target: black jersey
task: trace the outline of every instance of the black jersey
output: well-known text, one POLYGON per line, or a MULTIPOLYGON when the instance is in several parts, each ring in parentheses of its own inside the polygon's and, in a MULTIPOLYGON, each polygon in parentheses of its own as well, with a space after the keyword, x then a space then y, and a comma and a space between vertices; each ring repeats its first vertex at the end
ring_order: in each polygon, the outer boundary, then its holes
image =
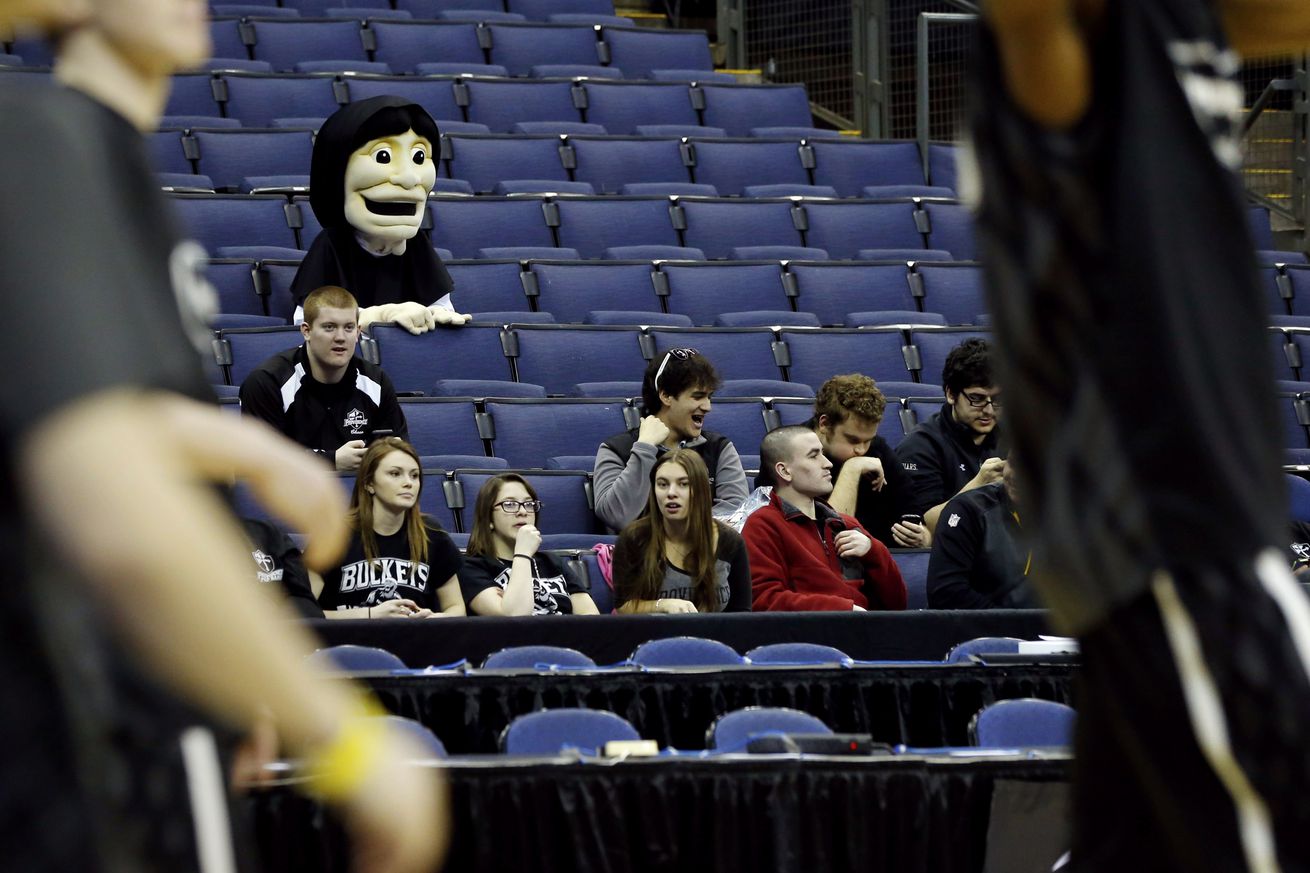
POLYGON ((325 610, 370 607, 389 600, 408 599, 425 608, 441 611, 436 591, 461 569, 462 557, 457 547, 435 520, 428 518, 428 561, 416 563, 410 560, 409 538, 404 526, 394 535, 376 537, 378 557, 371 561, 366 558, 361 537, 355 532, 339 567, 323 574, 324 586, 319 596, 319 604, 325 610))
POLYGON ((896 449, 896 459, 909 481, 909 506, 905 511, 923 515, 928 509, 945 502, 955 495, 978 474, 983 462, 989 458, 1003 456, 999 431, 995 429, 986 435, 981 443, 974 444, 975 431, 955 421, 949 404, 943 404, 941 410, 922 423, 903 439, 896 449))
POLYGON ((1213 3, 1202 0, 1108 0, 1093 48, 1093 102, 1086 117, 1067 136, 1043 131, 1024 118, 1006 96, 996 45, 982 27, 970 125, 982 184, 979 232, 1007 402, 1007 426, 1024 478, 1025 504, 1030 504, 1042 585, 1057 616, 1068 630, 1081 631, 1144 590, 1154 569, 1207 562, 1212 555, 1249 556, 1277 541, 1281 495, 1278 430, 1262 327, 1264 316, 1236 170, 1240 159, 1237 123, 1243 93, 1233 79, 1239 61, 1227 47, 1213 3))
POLYGON ((300 617, 322 619, 323 614, 313 594, 307 570, 304 565, 301 551, 284 531, 264 519, 243 518, 242 524, 252 547, 251 552, 256 579, 262 585, 277 585, 285 597, 288 604, 300 617))
MULTIPOLYGON (((587 594, 589 590, 549 553, 537 552, 531 559, 531 570, 533 577, 533 615, 571 614, 573 610, 570 594, 587 594)), ((466 605, 471 605, 474 598, 484 590, 492 588, 504 589, 508 583, 513 561, 485 555, 466 556, 459 573, 460 586, 466 605)))
MULTIPOLYGON (((75 572, 34 526, 17 483, 21 441, 61 410, 104 391, 164 389, 201 398, 208 394, 195 341, 208 342, 203 309, 213 293, 201 280, 203 249, 181 238, 156 183, 142 138, 125 119, 79 92, 53 86, 0 87, 0 187, 0 282, 8 316, 16 326, 0 345, 0 361, 8 377, 0 382, 0 542, 10 570, 0 590, 0 659, 16 668, 6 680, 4 707, 0 707, 0 840, 5 846, 4 870, 194 869, 184 812, 187 800, 160 770, 177 726, 159 693, 137 676, 105 631, 109 623, 75 572)), ((113 446, 106 446, 104 463, 113 463, 113 446)))

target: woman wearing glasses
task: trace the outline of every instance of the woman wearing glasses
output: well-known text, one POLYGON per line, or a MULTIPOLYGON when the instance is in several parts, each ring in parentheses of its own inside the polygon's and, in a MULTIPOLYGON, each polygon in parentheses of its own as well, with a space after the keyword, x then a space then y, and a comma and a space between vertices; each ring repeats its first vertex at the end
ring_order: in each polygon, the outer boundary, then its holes
POLYGON ((737 450, 725 436, 704 429, 705 420, 712 408, 711 396, 722 382, 712 364, 692 348, 671 348, 650 362, 643 377, 642 393, 646 415, 636 432, 627 432, 608 439, 599 447, 594 472, 595 513, 610 528, 619 531, 646 511, 651 473, 657 459, 670 450, 684 447, 698 454, 707 467, 714 511, 727 514, 741 504, 748 494, 747 482, 737 450))
POLYGON ((751 575, 744 541, 736 531, 712 518, 708 473, 698 454, 690 449, 675 449, 662 456, 652 471, 648 512, 622 531, 612 556, 616 610, 621 613, 750 611, 752 602, 751 575))
POLYGON ((543 505, 531 484, 518 474, 501 474, 488 479, 480 491, 474 508, 474 523, 459 581, 464 599, 473 614, 502 616, 568 614, 596 615, 598 611, 586 588, 566 572, 550 554, 538 552, 542 536, 535 525, 543 505))
POLYGON ((419 457, 411 445, 396 436, 375 440, 362 457, 347 520, 353 533, 342 565, 320 577, 310 576, 317 598, 327 618, 418 618, 465 614, 457 576, 462 560, 458 549, 436 520, 421 514, 419 507, 422 480, 419 457))

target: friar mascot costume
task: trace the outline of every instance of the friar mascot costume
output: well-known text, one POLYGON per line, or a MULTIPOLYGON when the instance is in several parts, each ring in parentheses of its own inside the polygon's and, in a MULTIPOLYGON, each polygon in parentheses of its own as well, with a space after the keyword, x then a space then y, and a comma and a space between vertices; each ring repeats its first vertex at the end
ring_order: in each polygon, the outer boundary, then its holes
POLYGON ((454 311, 450 300, 453 281, 421 225, 427 198, 436 178, 435 147, 440 133, 434 121, 422 107, 400 97, 380 96, 345 105, 324 122, 315 141, 311 166, 311 205, 323 229, 312 244, 293 281, 291 291, 299 308, 308 294, 327 284, 349 289, 360 305, 360 328, 375 322, 393 322, 418 335, 440 324, 461 325, 470 317, 454 311))

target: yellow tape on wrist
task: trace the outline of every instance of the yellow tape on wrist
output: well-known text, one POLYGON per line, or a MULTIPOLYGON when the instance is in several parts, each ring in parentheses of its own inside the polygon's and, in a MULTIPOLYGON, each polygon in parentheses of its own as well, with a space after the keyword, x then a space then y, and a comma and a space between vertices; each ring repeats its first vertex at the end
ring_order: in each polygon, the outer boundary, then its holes
POLYGON ((384 736, 388 727, 382 717, 387 714, 373 698, 364 698, 357 713, 346 718, 332 741, 306 759, 306 768, 310 777, 309 789, 315 795, 325 800, 336 801, 351 796, 360 786, 384 752, 384 736))

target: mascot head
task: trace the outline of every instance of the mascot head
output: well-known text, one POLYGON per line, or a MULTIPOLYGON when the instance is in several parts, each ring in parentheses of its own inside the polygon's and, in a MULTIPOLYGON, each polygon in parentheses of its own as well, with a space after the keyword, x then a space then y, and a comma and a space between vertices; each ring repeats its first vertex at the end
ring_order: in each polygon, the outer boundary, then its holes
POLYGON ((425 203, 436 178, 435 148, 440 134, 434 120, 422 107, 400 97, 380 96, 345 105, 325 121, 315 142, 311 167, 311 206, 324 229, 349 225, 370 248, 402 254, 405 242, 417 235, 423 219, 425 203))

